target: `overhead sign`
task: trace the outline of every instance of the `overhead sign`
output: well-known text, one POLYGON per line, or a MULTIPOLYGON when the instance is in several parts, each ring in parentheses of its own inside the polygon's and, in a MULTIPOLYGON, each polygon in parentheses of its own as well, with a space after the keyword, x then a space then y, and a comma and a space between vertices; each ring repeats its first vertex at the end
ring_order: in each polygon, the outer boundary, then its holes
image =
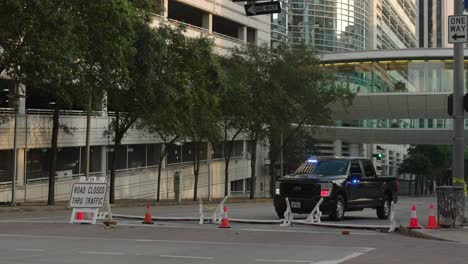
POLYGON ((448 19, 448 42, 451 43, 464 43, 468 42, 468 16, 466 15, 459 15, 457 16, 449 16, 448 19))
POLYGON ((75 183, 72 187, 69 204, 69 208, 102 208, 105 204, 105 200, 107 188, 107 183, 75 183))
POLYGON ((245 7, 246 15, 249 16, 262 15, 266 14, 281 13, 281 6, 279 1, 275 1, 271 2, 264 2, 247 4, 243 7, 245 7))

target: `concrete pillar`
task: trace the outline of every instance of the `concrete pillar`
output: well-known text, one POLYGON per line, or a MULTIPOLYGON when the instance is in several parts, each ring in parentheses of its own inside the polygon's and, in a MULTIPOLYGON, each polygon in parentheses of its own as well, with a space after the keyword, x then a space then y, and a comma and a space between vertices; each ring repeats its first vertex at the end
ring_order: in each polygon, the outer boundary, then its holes
POLYGON ((334 155, 337 156, 342 156, 342 141, 340 140, 336 140, 333 142, 334 148, 334 155))
POLYGON ((359 157, 363 154, 360 153, 360 145, 358 144, 350 144, 350 156, 355 157, 359 157))
POLYGON ((106 117, 108 116, 108 100, 107 93, 104 93, 102 101, 101 112, 101 116, 106 117))
POLYGON ((26 92, 26 86, 23 84, 19 84, 19 91, 18 91, 20 96, 19 101, 19 114, 22 115, 26 114, 26 96, 25 98, 26 92))
POLYGON ((385 166, 386 168, 384 174, 385 175, 389 176, 391 172, 390 171, 390 159, 389 150, 387 147, 384 152, 385 166))
POLYGON ((168 13, 169 3, 168 5, 169 0, 162 0, 163 8, 162 13, 164 21, 165 20, 169 19, 168 18, 168 13))
POLYGON ((106 177, 107 173, 108 163, 109 162, 107 156, 107 148, 106 146, 102 146, 101 149, 101 175, 102 177, 106 177))
POLYGON ((26 175, 25 160, 25 149, 22 149, 18 148, 17 151, 17 186, 24 186, 25 182, 26 175))
POLYGON ((213 32, 213 15, 210 13, 206 13, 208 14, 204 14, 202 18, 202 26, 203 28, 208 30, 211 35, 213 32))
POLYGON ((247 27, 245 26, 240 26, 238 29, 238 39, 242 40, 244 42, 242 43, 247 43, 247 27))

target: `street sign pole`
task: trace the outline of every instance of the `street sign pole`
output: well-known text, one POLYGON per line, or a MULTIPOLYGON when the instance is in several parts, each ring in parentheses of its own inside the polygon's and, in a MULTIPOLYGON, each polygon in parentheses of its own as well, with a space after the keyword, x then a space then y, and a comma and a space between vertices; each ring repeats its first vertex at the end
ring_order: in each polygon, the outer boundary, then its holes
MULTIPOLYGON (((454 115, 453 120, 453 128, 454 132, 453 143, 453 186, 464 186, 464 111, 462 101, 463 103, 464 87, 464 42, 456 42, 454 45, 454 85, 453 89, 454 93, 453 102, 453 111, 454 115)), ((464 4, 462 0, 455 0, 454 15, 463 15, 464 8, 464 4)))

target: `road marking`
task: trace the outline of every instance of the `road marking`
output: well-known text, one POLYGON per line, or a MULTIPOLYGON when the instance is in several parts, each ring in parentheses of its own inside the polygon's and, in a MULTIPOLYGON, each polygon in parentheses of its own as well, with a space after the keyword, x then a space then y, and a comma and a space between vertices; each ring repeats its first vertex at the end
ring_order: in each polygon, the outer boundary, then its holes
POLYGON ((175 240, 162 240, 142 239, 114 238, 85 237, 61 236, 28 235, 12 234, 0 234, 0 237, 12 237, 35 238, 42 238, 65 239, 85 240, 124 241, 148 242, 163 243, 169 243, 192 244, 214 244, 231 245, 252 246, 275 247, 280 247, 303 248, 325 248, 332 249, 343 248, 350 249, 363 250, 367 252, 372 250, 375 248, 361 247, 346 247, 342 246, 338 247, 334 246, 314 246, 300 245, 278 244, 247 243, 226 242, 210 241, 197 241, 175 240))
POLYGON ((207 259, 211 260, 215 258, 211 257, 207 257, 197 256, 185 256, 169 255, 160 255, 160 257, 167 258, 176 258, 193 259, 207 259))
POLYGON ((85 251, 81 251, 78 253, 83 254, 95 254, 110 255, 123 255, 123 253, 117 252, 101 252, 85 251))
POLYGON ((24 249, 20 248, 15 250, 20 251, 25 251, 38 252, 42 252, 46 250, 40 249, 24 249))
MULTIPOLYGON (((262 232, 275 232, 294 233, 301 233, 320 234, 332 234, 337 235, 342 233, 338 231, 335 232, 328 231, 311 231, 291 230, 282 230, 264 229, 238 229, 242 231, 262 232)), ((372 236, 383 236, 387 234, 377 233, 378 232, 373 233, 369 232, 370 233, 355 232, 351 231, 351 235, 355 235, 372 236)))
POLYGON ((314 264, 339 264, 354 258, 358 257, 367 253, 373 250, 372 248, 368 248, 361 252, 354 252, 347 256, 337 260, 330 260, 315 262, 312 263, 314 264))
POLYGON ((264 259, 257 259, 254 261, 261 262, 281 262, 285 263, 283 262, 296 263, 315 263, 312 261, 296 260, 280 260, 264 259))

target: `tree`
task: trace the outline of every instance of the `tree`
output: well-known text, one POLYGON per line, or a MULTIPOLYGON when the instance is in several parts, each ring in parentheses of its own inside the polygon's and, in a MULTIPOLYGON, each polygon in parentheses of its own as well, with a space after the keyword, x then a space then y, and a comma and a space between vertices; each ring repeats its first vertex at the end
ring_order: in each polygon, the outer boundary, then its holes
POLYGON ((181 100, 182 98, 181 106, 184 110, 185 114, 181 115, 183 127, 183 136, 191 141, 194 157, 193 163, 194 179, 194 190, 193 201, 197 200, 201 156, 202 148, 206 147, 205 142, 209 141, 214 142, 219 136, 219 128, 218 124, 219 118, 219 99, 218 94, 221 83, 221 69, 218 61, 213 53, 213 44, 211 40, 207 38, 194 38, 192 39, 187 39, 187 47, 184 64, 185 85, 181 100))
POLYGON ((186 115, 186 110, 183 106, 187 103, 184 94, 187 81, 187 69, 184 62, 191 56, 186 36, 184 35, 185 27, 173 28, 167 25, 163 25, 155 31, 158 37, 157 42, 150 46, 152 50, 150 54, 147 55, 148 61, 152 63, 151 71, 148 75, 152 81, 152 86, 147 86, 148 88, 143 94, 140 99, 144 107, 141 113, 141 120, 139 126, 156 135, 164 142, 159 157, 159 163, 157 181, 157 201, 160 200, 161 177, 162 163, 167 154, 168 146, 178 140, 184 132, 183 116, 186 115))
POLYGON ((30 89, 40 89, 55 100, 51 146, 49 182, 49 195, 48 204, 54 204, 55 167, 59 126, 59 110, 69 107, 73 102, 86 107, 89 122, 93 103, 97 103, 104 92, 126 84, 128 80, 128 63, 133 57, 135 52, 133 45, 135 36, 134 29, 135 23, 147 17, 138 8, 144 6, 147 1, 128 1, 124 0, 91 2, 78 0, 69 2, 57 1, 44 1, 12 0, 1 2, 0 8, 3 12, 1 19, 6 21, 7 26, 0 31, 0 46, 4 49, 1 54, 0 65, 11 76, 16 80, 25 84, 30 89))
POLYGON ((225 162, 225 173, 224 196, 229 195, 229 166, 236 138, 247 128, 247 114, 245 110, 249 108, 249 92, 246 85, 239 81, 244 79, 243 77, 238 75, 243 71, 238 67, 243 67, 243 65, 233 63, 227 58, 220 57, 221 64, 223 69, 223 78, 224 84, 220 90, 219 94, 220 98, 220 123, 222 130, 223 137, 222 140, 223 157, 225 162))
POLYGON ((73 99, 79 96, 78 86, 75 79, 79 74, 80 68, 77 62, 81 55, 80 47, 82 39, 76 32, 80 31, 80 23, 75 11, 73 2, 54 1, 36 1, 18 0, 16 1, 4 1, 0 3, 2 27, 0 31, 0 45, 3 50, 0 57, 0 71, 4 70, 6 74, 16 81, 25 84, 28 89, 38 89, 55 101, 54 111, 52 119, 53 125, 52 131, 49 174, 49 183, 48 204, 53 206, 55 193, 55 177, 57 153, 57 142, 59 130, 59 110, 71 106, 73 99))
POLYGON ((409 148, 408 151, 408 156, 404 159, 402 164, 399 169, 399 173, 406 173, 415 175, 416 179, 415 184, 415 195, 421 195, 428 192, 428 188, 435 178, 439 184, 442 182, 444 177, 446 177, 446 171, 451 165, 451 150, 449 146, 421 145, 417 145, 409 148))
MULTIPOLYGON (((277 148, 270 151, 270 159, 273 165, 284 145, 289 141, 306 125, 324 125, 332 123, 328 104, 340 100, 345 104, 349 104, 353 94, 348 90, 335 84, 332 74, 321 67, 320 63, 314 53, 304 45, 294 47, 280 46, 272 53, 267 46, 246 45, 248 46, 235 49, 228 57, 229 65, 239 65, 230 70, 237 80, 238 85, 245 89, 247 96, 244 100, 243 112, 246 123, 245 130, 250 140, 251 146, 251 171, 252 177, 250 198, 254 198, 255 194, 256 178, 255 174, 257 145, 263 142, 271 135, 280 135, 282 130, 285 140, 277 148)), ((274 178, 272 173, 270 187, 274 192, 274 178)), ((270 141, 276 141, 278 138, 270 138, 270 141)))
MULTIPOLYGON (((271 111, 275 113, 269 125, 271 131, 276 131, 276 133, 270 133, 270 145, 273 146, 270 150, 270 160, 271 164, 275 164, 279 155, 286 145, 302 133, 304 126, 327 125, 332 125, 330 104, 339 101, 345 106, 349 105, 354 95, 350 90, 345 87, 338 85, 335 81, 334 75, 321 66, 320 62, 314 52, 307 45, 302 44, 294 47, 283 45, 278 46, 273 52, 278 56, 271 68, 271 82, 275 89, 269 89, 277 93, 272 98, 272 106, 271 111), (277 143, 282 135, 283 143, 277 143)), ((273 195, 275 187, 275 178, 273 172, 270 175, 270 194, 273 195)))

